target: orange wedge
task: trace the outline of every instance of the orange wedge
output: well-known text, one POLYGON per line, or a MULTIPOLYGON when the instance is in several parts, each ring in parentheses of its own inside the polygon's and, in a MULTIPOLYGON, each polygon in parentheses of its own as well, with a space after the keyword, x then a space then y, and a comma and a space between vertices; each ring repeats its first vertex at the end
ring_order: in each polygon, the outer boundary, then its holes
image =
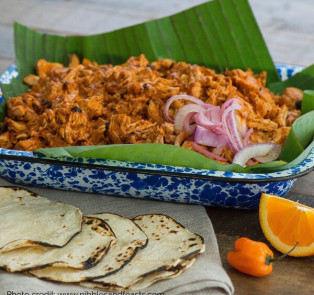
POLYGON ((280 197, 263 193, 261 196, 259 208, 259 218, 261 227, 266 238, 272 245, 276 249, 282 253, 286 253, 297 243, 298 243, 297 247, 288 255, 297 257, 314 255, 314 208, 280 197))

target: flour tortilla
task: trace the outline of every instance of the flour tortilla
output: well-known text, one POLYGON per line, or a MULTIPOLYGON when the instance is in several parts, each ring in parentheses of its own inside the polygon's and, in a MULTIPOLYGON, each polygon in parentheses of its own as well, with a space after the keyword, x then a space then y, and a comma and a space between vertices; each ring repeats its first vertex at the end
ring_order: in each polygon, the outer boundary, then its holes
MULTIPOLYGON (((109 276, 99 279, 92 280, 95 286, 114 291, 127 289, 146 277, 152 276, 156 273, 160 274, 164 272, 170 271, 181 265, 183 261, 192 259, 197 255, 205 251, 205 246, 203 238, 195 234, 190 232, 170 217, 163 215, 152 214, 148 215, 142 215, 132 219, 142 230, 149 239, 146 247, 140 250, 130 262, 117 272, 109 276)), ((82 285, 85 286, 90 283, 83 282, 82 285)), ((151 282, 155 282, 155 276, 151 282)))
POLYGON ((36 246, 41 245, 62 247, 75 235, 81 231, 82 213, 78 208, 59 202, 51 201, 32 192, 18 187, 0 187, 0 253, 27 246, 36 246))
POLYGON ((186 260, 184 260, 174 268, 166 270, 157 271, 140 279, 140 280, 133 285, 129 286, 128 289, 112 285, 107 286, 99 282, 93 281, 85 281, 80 283, 81 287, 95 288, 111 292, 121 292, 126 290, 131 291, 135 291, 142 290, 159 281, 167 279, 171 279, 179 276, 185 271, 192 266, 196 259, 197 258, 193 258, 186 260))
POLYGON ((163 271, 157 272, 142 278, 134 284, 129 287, 129 290, 134 291, 138 290, 142 290, 148 287, 154 283, 159 281, 162 280, 178 277, 180 275, 194 264, 196 258, 191 258, 187 260, 183 260, 182 262, 172 269, 170 269, 163 271))
POLYGON ((27 247, 13 250, 8 252, 0 253, 0 266, 11 272, 22 271, 45 266, 68 267, 76 268, 80 269, 89 268, 97 264, 100 260, 110 248, 112 244, 116 242, 116 239, 109 226, 101 219, 90 217, 83 217, 82 231, 77 235, 67 244, 63 247, 54 248, 41 246, 35 247, 27 247))
POLYGON ((30 271, 29 273, 37 277, 60 282, 78 282, 106 276, 118 270, 131 260, 138 249, 146 245, 147 241, 147 237, 133 221, 127 218, 115 214, 107 213, 92 215, 92 217, 96 217, 101 219, 108 223, 117 238, 117 243, 111 247, 110 251, 106 254, 98 264, 91 268, 84 270, 80 270, 71 268, 49 267, 30 271))

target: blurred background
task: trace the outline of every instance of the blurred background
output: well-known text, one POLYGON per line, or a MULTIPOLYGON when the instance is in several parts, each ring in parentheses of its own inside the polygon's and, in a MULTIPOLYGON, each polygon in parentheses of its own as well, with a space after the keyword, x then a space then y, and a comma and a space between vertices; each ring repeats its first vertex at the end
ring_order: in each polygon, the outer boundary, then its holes
MULTIPOLYGON (((135 0, 0 0, 0 72, 4 71, 14 60, 13 30, 13 22, 17 21, 32 28, 55 33, 70 34, 92 34, 105 32, 164 16, 170 15, 207 1, 201 0, 157 0, 153 1, 135 0)), ((314 8, 314 0, 248 0, 251 6, 274 61, 307 66, 314 63, 314 52, 313 48, 314 42, 314 20, 313 16, 314 8)))

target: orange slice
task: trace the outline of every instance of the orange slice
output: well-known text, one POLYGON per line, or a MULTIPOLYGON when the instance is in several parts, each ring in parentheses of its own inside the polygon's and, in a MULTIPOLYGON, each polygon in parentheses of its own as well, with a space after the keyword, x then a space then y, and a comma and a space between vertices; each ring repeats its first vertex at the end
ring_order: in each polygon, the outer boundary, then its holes
POLYGON ((266 238, 272 245, 276 249, 282 253, 286 253, 298 242, 297 247, 288 255, 297 257, 314 255, 314 208, 309 207, 293 201, 272 195, 263 193, 260 200, 259 213, 260 224, 266 238))

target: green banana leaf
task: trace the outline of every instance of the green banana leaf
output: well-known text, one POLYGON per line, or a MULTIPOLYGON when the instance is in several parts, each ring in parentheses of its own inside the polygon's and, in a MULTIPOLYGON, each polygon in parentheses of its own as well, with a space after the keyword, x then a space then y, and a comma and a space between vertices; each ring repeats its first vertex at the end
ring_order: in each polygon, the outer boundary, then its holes
MULTIPOLYGON (((238 68, 245 69, 250 68, 255 72, 267 71, 267 79, 268 85, 272 91, 279 93, 288 86, 298 87, 302 89, 314 89, 314 66, 306 69, 291 79, 281 82, 268 50, 250 7, 248 0, 214 0, 170 16, 106 33, 88 36, 60 36, 39 32, 17 23, 14 24, 16 61, 19 77, 8 84, 2 84, 3 100, 0 106, 0 121, 4 119, 6 112, 6 102, 10 97, 19 95, 27 90, 27 86, 23 82, 23 78, 29 74, 34 73, 37 60, 43 58, 49 61, 67 64, 69 55, 75 53, 81 58, 85 57, 101 64, 109 63, 114 64, 122 63, 131 56, 136 56, 142 53, 151 61, 161 58, 170 58, 177 61, 183 61, 207 66, 219 72, 226 68, 238 68)), ((306 117, 301 125, 304 129, 298 127, 294 128, 284 150, 282 160, 253 166, 249 168, 243 168, 238 165, 222 165, 197 153, 173 146, 161 145, 138 145, 56 148, 35 151, 35 154, 48 157, 78 156, 83 157, 99 157, 118 160, 142 162, 210 169, 215 170, 246 172, 270 169, 278 169, 286 165, 286 160, 291 158, 302 159, 308 150, 300 141, 304 137, 298 133, 310 134, 311 129, 307 127, 306 120, 311 120, 306 117), (285 151, 298 146, 297 153, 287 159, 285 151)), ((302 104, 302 113, 313 111, 312 96, 310 92, 305 99, 308 103, 302 104)))
POLYGON ((274 82, 272 82, 268 84, 268 88, 274 93, 276 93, 281 94, 284 89, 288 87, 295 87, 299 88, 303 90, 313 90, 314 88, 314 64, 304 69, 300 72, 294 75, 288 79, 284 81, 274 82))
MULTIPOLYGON (((52 159, 63 157, 74 157, 100 159, 115 160, 127 161, 141 163, 149 163, 185 167, 190 167, 202 169, 208 169, 221 170, 223 165, 209 159, 199 153, 172 145, 164 144, 119 144, 115 145, 111 145, 79 147, 49 148, 39 149, 34 152, 40 157, 52 159)), ((242 167, 237 165, 230 165, 227 171, 240 170, 242 171, 242 167)))
POLYGON ((284 165, 287 162, 279 161, 275 161, 271 163, 261 164, 244 168, 242 166, 235 164, 223 165, 196 152, 187 149, 172 145, 164 144, 118 144, 114 145, 92 146, 80 146, 56 148, 49 148, 39 149, 34 152, 39 158, 65 160, 69 157, 90 158, 97 159, 116 160, 140 163, 149 163, 174 166, 223 171, 229 171, 246 173, 254 171, 254 169, 260 169, 284 165))
POLYGON ((303 93, 303 98, 301 108, 301 114, 304 114, 312 110, 314 110, 314 91, 312 90, 305 90, 303 93))
POLYGON ((25 91, 25 86, 22 82, 22 78, 29 74, 34 73, 37 60, 43 58, 49 61, 67 64, 69 55, 75 53, 81 58, 85 57, 101 64, 107 63, 118 64, 125 62, 130 56, 137 56, 143 52, 151 62, 159 58, 170 58, 177 61, 185 61, 189 63, 207 66, 220 72, 226 68, 238 68, 245 69, 250 68, 255 72, 268 71, 268 82, 276 82, 280 80, 276 69, 250 7, 248 0, 214 0, 186 10, 177 14, 110 32, 87 36, 63 36, 44 33, 33 30, 21 24, 15 23, 14 28, 16 62, 20 78, 7 85, 2 86, 5 99, 13 95, 18 95, 25 91))
POLYGON ((287 138, 284 145, 280 155, 280 159, 289 162, 293 161, 296 158, 303 153, 306 148, 313 142, 314 138, 314 110, 301 116, 294 122, 287 138))

